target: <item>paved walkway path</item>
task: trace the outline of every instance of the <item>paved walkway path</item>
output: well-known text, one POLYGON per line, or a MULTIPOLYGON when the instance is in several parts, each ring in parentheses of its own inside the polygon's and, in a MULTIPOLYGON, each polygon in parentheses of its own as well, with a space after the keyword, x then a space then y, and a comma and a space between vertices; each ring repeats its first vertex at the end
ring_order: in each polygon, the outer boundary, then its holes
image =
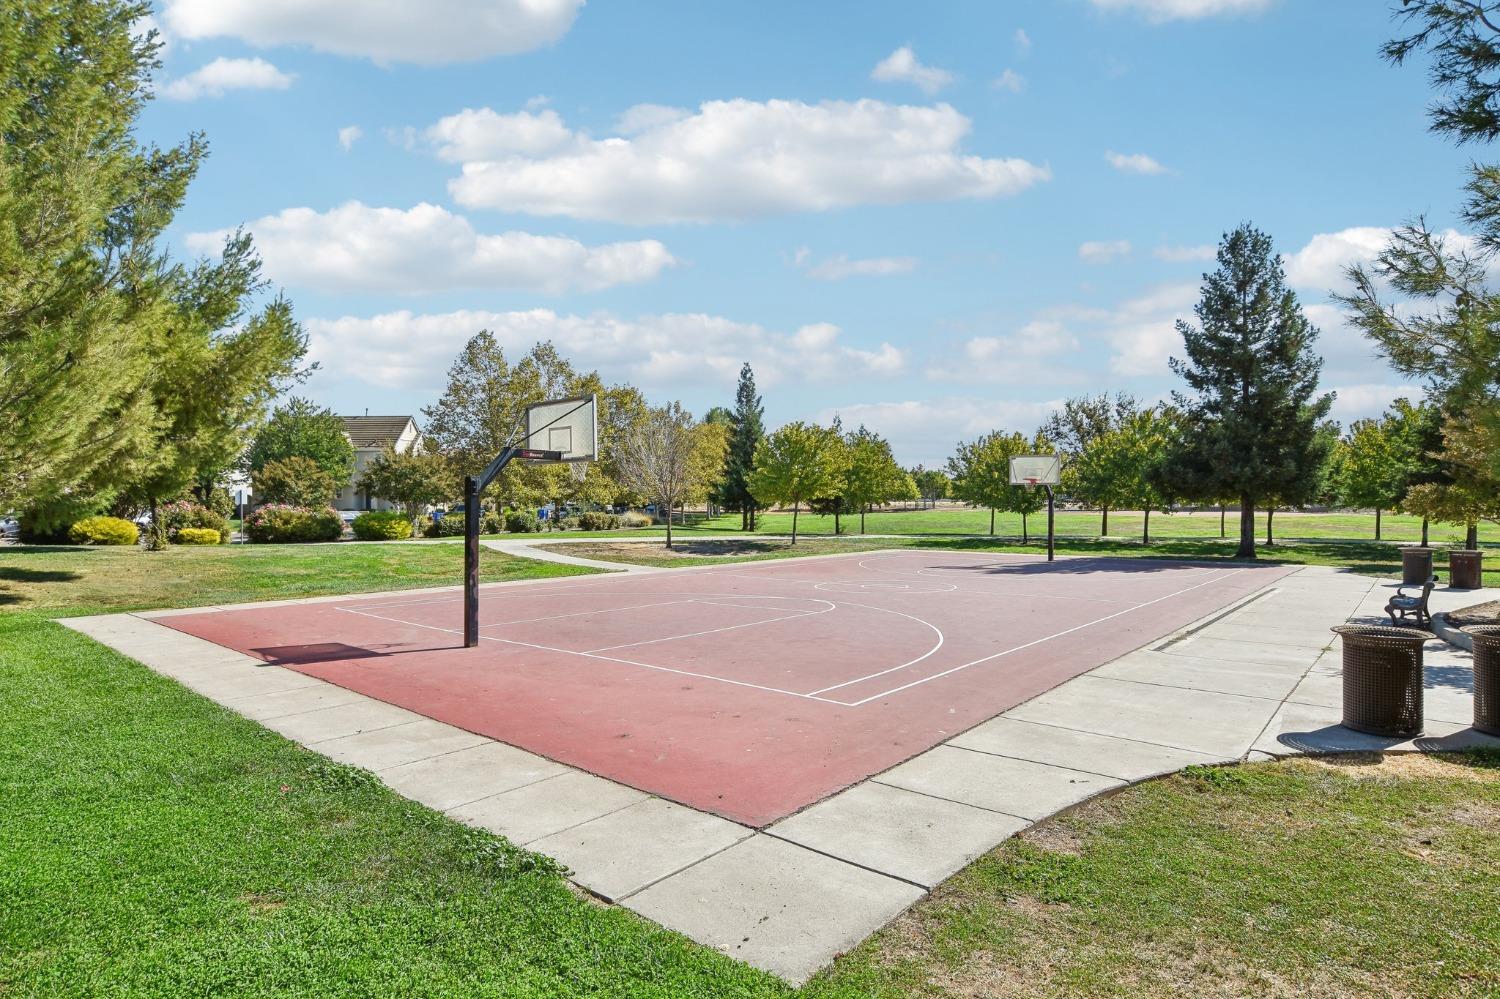
MULTIPOLYGON (((1229 608, 1085 674, 901 764, 758 832, 163 627, 152 620, 172 612, 109 615, 60 621, 332 759, 371 769, 399 793, 563 861, 579 885, 699 941, 798 984, 891 919, 955 871, 1017 832, 1085 799, 1188 765, 1267 759, 1312 752, 1452 749, 1500 743, 1470 729, 1473 681, 1468 654, 1434 642, 1427 651, 1427 734, 1412 740, 1380 739, 1341 728, 1339 652, 1328 627, 1347 619, 1376 621, 1390 586, 1372 577, 1308 566, 1229 608)), ((1434 609, 1449 609, 1500 595, 1493 591, 1435 591, 1434 609)), ((495 542, 492 548, 532 557, 560 555, 520 550, 531 546, 495 542)))

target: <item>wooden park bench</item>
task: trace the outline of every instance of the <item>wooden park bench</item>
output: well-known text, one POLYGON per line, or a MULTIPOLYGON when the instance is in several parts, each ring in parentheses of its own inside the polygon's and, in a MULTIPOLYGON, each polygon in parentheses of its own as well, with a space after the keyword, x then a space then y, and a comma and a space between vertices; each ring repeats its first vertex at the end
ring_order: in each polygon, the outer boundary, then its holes
POLYGON ((1435 574, 1422 584, 1420 596, 1408 594, 1404 591, 1415 587, 1407 585, 1399 586, 1385 607, 1385 611, 1394 626, 1402 626, 1408 624, 1408 618, 1414 619, 1416 626, 1423 629, 1431 629, 1431 617, 1428 607, 1429 597, 1437 582, 1435 574))

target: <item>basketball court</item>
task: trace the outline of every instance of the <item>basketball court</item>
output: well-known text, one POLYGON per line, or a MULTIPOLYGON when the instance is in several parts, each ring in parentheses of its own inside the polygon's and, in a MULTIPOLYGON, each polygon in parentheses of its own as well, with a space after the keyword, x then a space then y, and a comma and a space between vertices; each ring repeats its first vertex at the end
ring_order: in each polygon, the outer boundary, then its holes
POLYGON ((1054 686, 1241 600, 1286 574, 1287 568, 1104 558, 1067 558, 919 550, 902 550, 695 568, 654 574, 604 575, 484 587, 479 607, 479 645, 464 648, 464 599, 461 591, 424 591, 300 604, 206 611, 161 618, 158 623, 693 807, 760 827, 907 759, 1054 686))

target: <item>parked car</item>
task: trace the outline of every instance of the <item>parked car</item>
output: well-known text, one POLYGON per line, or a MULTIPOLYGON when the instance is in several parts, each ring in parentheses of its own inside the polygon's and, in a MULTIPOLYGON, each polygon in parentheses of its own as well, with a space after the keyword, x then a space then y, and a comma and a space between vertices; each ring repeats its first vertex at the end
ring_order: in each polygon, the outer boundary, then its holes
POLYGON ((16 540, 19 536, 19 523, 17 519, 9 516, 0 517, 0 538, 8 540, 16 540))
POLYGON ((339 514, 343 522, 347 525, 352 523, 363 511, 353 510, 340 510, 339 514))

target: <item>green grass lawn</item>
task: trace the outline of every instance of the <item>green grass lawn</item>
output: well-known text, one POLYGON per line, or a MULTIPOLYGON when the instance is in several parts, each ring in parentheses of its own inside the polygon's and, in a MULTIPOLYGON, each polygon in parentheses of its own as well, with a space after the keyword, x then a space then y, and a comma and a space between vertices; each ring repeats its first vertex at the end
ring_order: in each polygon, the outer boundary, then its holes
MULTIPOLYGON (((949 538, 926 536, 887 538, 838 537, 813 535, 793 545, 781 540, 719 539, 701 536, 685 538, 669 552, 663 545, 644 543, 624 544, 601 538, 592 544, 571 543, 555 549, 568 554, 643 565, 675 567, 895 548, 911 548, 1039 554, 1045 553, 1045 543, 1021 544, 1019 539, 975 537, 949 538)), ((1328 540, 1307 540, 1281 543, 1260 550, 1260 557, 1268 562, 1331 565, 1366 574, 1389 577, 1401 574, 1400 549, 1384 543, 1328 540)), ((1233 544, 1213 538, 1157 540, 1148 545, 1129 540, 1059 537, 1055 549, 1060 554, 1232 561, 1233 544)), ((1500 587, 1500 554, 1489 548, 1484 577, 1485 585, 1500 587)), ((1447 562, 1439 556, 1434 565, 1440 580, 1448 579, 1447 562)))
MULTIPOLYGON (((462 547, 458 545, 289 545, 177 546, 155 553, 136 547, 0 547, 0 610, 36 610, 53 614, 83 614, 203 605, 457 584, 462 581, 462 547)), ((491 581, 570 575, 589 570, 516 558, 481 549, 481 579, 491 581)))
MULTIPOLYGON (((865 533, 907 535, 989 535, 990 519, 987 510, 948 506, 935 509, 889 510, 866 515, 865 533)), ((1357 542, 1374 541, 1374 515, 1365 513, 1302 513, 1281 510, 1273 516, 1274 539, 1348 540, 1357 542)), ((1155 513, 1150 518, 1152 539, 1218 539, 1221 519, 1215 510, 1167 515, 1155 513)), ((738 513, 709 518, 692 514, 685 525, 674 526, 674 535, 701 537, 742 533, 738 513)), ((1102 522, 1098 512, 1058 511, 1055 530, 1058 535, 1098 539, 1102 522)), ((1386 512, 1382 518, 1382 540, 1387 542, 1420 541, 1421 519, 1386 512)), ((529 540, 657 536, 665 533, 661 527, 607 532, 551 532, 519 536, 529 540)), ((1145 520, 1140 512, 1116 511, 1109 514, 1109 537, 1126 541, 1139 540, 1145 520)), ((798 536, 834 536, 834 518, 802 512, 798 517, 798 536)), ((791 512, 760 513, 755 533, 781 535, 791 533, 791 512)), ((1431 544, 1456 545, 1464 540, 1461 527, 1433 523, 1428 533, 1431 544)), ((1021 538, 1023 526, 1020 515, 1000 513, 996 517, 996 536, 1021 538)), ((1500 544, 1500 525, 1483 523, 1479 530, 1480 540, 1500 544)), ((1029 535, 1045 534, 1045 512, 1027 518, 1029 535)), ((842 517, 842 534, 853 535, 859 530, 859 517, 842 517)), ((1230 512, 1225 525, 1228 536, 1237 537, 1237 514, 1230 512)), ((1257 538, 1265 539, 1266 514, 1257 514, 1257 538)), ((501 534, 486 536, 502 540, 516 536, 501 534)))
MULTIPOLYGON (((808 996, 823 999, 923 996, 1411 995, 1482 996, 1500 991, 1500 760, 1490 757, 1337 765, 1303 762, 1203 771, 1143 785, 1077 810, 993 851, 796 993, 780 982, 573 889, 553 863, 397 796, 365 771, 334 764, 50 620, 55 615, 453 583, 462 553, 456 544, 182 548, 158 555, 130 549, 0 549, 0 978, 0 996, 378 995, 700 997, 808 996)), ((571 570, 486 554, 485 578, 527 578, 571 570)), ((1152 554, 1201 556, 1209 541, 1167 542, 1152 554)), ((988 550, 985 539, 911 539, 951 550, 988 550)), ((821 538, 778 555, 849 549, 850 542, 821 538)), ((1306 557, 1350 557, 1350 546, 1326 544, 1306 557)), ((1120 542, 1070 542, 1084 550, 1124 552, 1120 542)), ((1369 557, 1390 559, 1389 547, 1369 544, 1369 557)))
MULTIPOLYGON (((987 510, 951 507, 928 510, 891 510, 866 515, 865 532, 875 534, 989 534, 989 515, 987 510)), ((1374 514, 1355 513, 1301 513, 1282 511, 1272 517, 1275 538, 1374 540, 1374 514)), ((1150 517, 1152 538, 1218 538, 1220 531, 1219 513, 1211 511, 1167 515, 1155 513, 1150 517)), ((1098 538, 1102 521, 1098 512, 1060 511, 1056 515, 1056 534, 1098 538)), ((1417 541, 1421 534, 1421 519, 1389 513, 1382 516, 1382 539, 1389 541, 1417 541)), ((1138 512, 1116 511, 1109 514, 1109 536, 1137 540, 1142 534, 1143 516, 1138 512)), ((693 533, 739 532, 741 522, 738 513, 707 519, 692 519, 693 533)), ((798 517, 798 534, 833 535, 834 517, 801 513, 798 517)), ((760 513, 756 533, 790 534, 792 516, 789 512, 760 513)), ((996 515, 996 535, 1021 537, 1022 517, 1003 513, 996 515)), ((1460 543, 1463 536, 1461 528, 1435 524, 1430 527, 1429 540, 1434 543, 1460 543)), ((1046 532, 1045 511, 1028 517, 1029 533, 1046 532)), ((1500 525, 1481 524, 1480 539, 1500 542, 1500 525)), ((841 517, 844 533, 858 531, 859 517, 841 517)), ((1237 514, 1231 511, 1227 519, 1227 534, 1237 536, 1237 514)), ((1267 515, 1257 514, 1257 535, 1264 540, 1267 515)))

